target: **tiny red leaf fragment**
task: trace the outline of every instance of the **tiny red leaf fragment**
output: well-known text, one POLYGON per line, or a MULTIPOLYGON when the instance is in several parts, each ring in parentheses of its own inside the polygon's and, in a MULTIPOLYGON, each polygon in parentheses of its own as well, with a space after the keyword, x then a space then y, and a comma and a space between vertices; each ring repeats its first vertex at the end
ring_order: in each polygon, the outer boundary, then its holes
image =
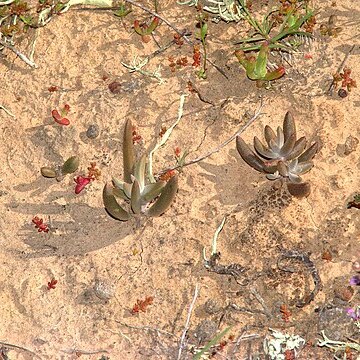
POLYGON ((40 218, 37 216, 36 216, 32 219, 32 223, 34 223, 36 228, 38 229, 38 232, 43 232, 47 233, 49 232, 49 228, 47 224, 44 223, 42 218, 40 218))
POLYGON ((58 281, 56 280, 54 279, 56 278, 52 278, 50 282, 48 282, 47 287, 48 290, 55 289, 56 287, 56 285, 58 281))
POLYGON ((76 184, 75 189, 75 194, 78 194, 91 182, 92 178, 86 177, 79 175, 81 176, 77 176, 74 180, 76 184))
POLYGON ((68 113, 70 110, 70 106, 67 104, 65 104, 63 108, 62 110, 61 108, 61 113, 60 113, 55 109, 51 111, 52 116, 56 123, 61 124, 59 125, 64 125, 66 126, 70 124, 70 121, 66 118, 65 117, 68 113))
POLYGON ((153 303, 154 298, 151 296, 147 296, 144 300, 140 300, 138 299, 136 303, 133 307, 131 311, 131 312, 133 315, 138 313, 141 312, 146 312, 147 307, 153 303))

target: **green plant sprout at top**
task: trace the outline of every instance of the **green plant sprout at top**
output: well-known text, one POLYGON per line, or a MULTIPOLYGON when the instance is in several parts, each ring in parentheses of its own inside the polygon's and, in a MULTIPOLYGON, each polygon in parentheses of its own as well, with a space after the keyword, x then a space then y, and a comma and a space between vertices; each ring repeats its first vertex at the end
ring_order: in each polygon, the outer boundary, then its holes
POLYGON ((156 217, 162 215, 168 208, 171 204, 176 194, 178 186, 178 178, 176 174, 167 182, 161 180, 147 183, 145 174, 147 158, 144 154, 139 160, 136 160, 131 121, 128 119, 125 124, 123 139, 123 181, 113 177, 112 184, 106 184, 103 191, 103 200, 105 208, 110 215, 116 219, 123 221, 129 220, 132 216, 142 214, 152 217, 156 217), (125 208, 118 203, 116 197, 123 200, 125 204, 125 208))
MULTIPOLYGON (((302 5, 288 7, 285 10, 281 8, 269 11, 264 17, 262 21, 257 20, 246 5, 244 0, 238 0, 242 10, 244 18, 254 30, 250 37, 237 41, 236 44, 243 44, 240 48, 236 50, 235 54, 241 65, 245 68, 247 76, 252 80, 263 80, 265 81, 279 79, 285 72, 282 66, 278 67, 275 71, 268 72, 268 56, 271 50, 278 50, 292 53, 301 44, 296 37, 301 36, 310 37, 313 35, 308 31, 303 31, 300 29, 314 18, 314 12, 309 9, 305 1, 302 5), (246 53, 252 51, 258 52, 258 54, 247 56, 246 53)), ((312 30, 309 25, 308 30, 312 30)))
POLYGON ((254 152, 239 135, 236 140, 237 149, 240 155, 245 162, 256 170, 265 173, 268 180, 274 180, 279 178, 283 178, 287 180, 289 192, 292 192, 294 185, 302 183, 302 179, 300 175, 307 173, 313 166, 312 160, 318 150, 317 141, 307 148, 307 141, 305 137, 297 139, 295 123, 293 117, 290 112, 287 112, 284 119, 283 128, 278 127, 276 133, 270 126, 266 125, 264 130, 265 144, 256 136, 254 138, 254 152))

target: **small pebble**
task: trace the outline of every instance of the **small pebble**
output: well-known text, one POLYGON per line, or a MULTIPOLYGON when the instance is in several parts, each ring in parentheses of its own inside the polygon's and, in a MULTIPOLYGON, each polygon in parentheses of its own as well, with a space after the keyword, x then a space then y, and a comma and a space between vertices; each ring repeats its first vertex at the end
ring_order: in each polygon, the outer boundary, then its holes
POLYGON ((108 85, 108 87, 111 93, 115 94, 119 94, 121 91, 121 83, 117 81, 114 81, 108 85))
POLYGON ((346 90, 341 88, 338 90, 338 95, 340 98, 344 98, 347 97, 348 94, 346 90))
POLYGON ((99 136, 99 126, 95 124, 93 124, 89 126, 86 132, 86 136, 90 139, 93 139, 99 136))
POLYGON ((94 288, 94 292, 97 297, 102 300, 107 301, 111 299, 115 294, 115 287, 107 281, 103 281, 98 279, 95 282, 94 288))

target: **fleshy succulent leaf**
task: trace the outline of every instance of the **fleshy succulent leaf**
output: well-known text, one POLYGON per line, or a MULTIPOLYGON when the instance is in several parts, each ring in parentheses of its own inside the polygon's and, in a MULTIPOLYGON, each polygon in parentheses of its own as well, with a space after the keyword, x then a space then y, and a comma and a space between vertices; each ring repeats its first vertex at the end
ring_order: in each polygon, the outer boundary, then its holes
POLYGON ((73 173, 78 169, 79 165, 79 157, 75 156, 72 156, 66 160, 62 166, 61 170, 62 174, 69 174, 73 173))
POLYGON ((291 160, 298 157, 304 150, 306 148, 307 142, 305 137, 302 137, 298 139, 295 144, 292 151, 288 154, 287 159, 287 160, 291 160))
POLYGON ((144 154, 141 158, 135 165, 134 171, 134 175, 137 180, 139 184, 140 190, 142 191, 145 185, 145 171, 146 161, 146 157, 144 154))
MULTIPOLYGON (((290 154, 293 149, 296 142, 296 136, 295 134, 291 134, 286 140, 284 144, 280 150, 279 154, 280 156, 285 158, 290 154)), ((285 139, 285 136, 284 137, 285 139)))
POLYGON ((159 216, 165 212, 171 204, 176 194, 178 187, 178 176, 176 175, 169 180, 162 190, 161 194, 157 200, 155 202, 149 209, 147 212, 148 215, 154 217, 159 216))
POLYGON ((125 189, 124 188, 124 182, 118 179, 119 178, 112 177, 112 182, 115 187, 121 190, 125 189))
POLYGON ((128 200, 128 198, 123 190, 119 189, 118 187, 114 187, 113 190, 113 195, 116 197, 118 197, 124 200, 128 200))
POLYGON ((55 170, 55 169, 48 167, 43 167, 40 169, 42 176, 49 178, 55 178, 57 175, 56 171, 55 170))
POLYGON ((132 124, 130 119, 127 119, 125 123, 124 133, 123 138, 123 157, 124 177, 124 181, 128 183, 131 183, 131 175, 133 174, 135 159, 135 153, 133 141, 132 128, 132 124))
POLYGON ((132 184, 126 183, 123 184, 123 189, 126 196, 130 199, 131 197, 132 188, 132 184))
POLYGON ((318 143, 316 142, 310 146, 303 154, 299 156, 298 160, 301 164, 301 162, 305 162, 312 159, 318 151, 318 143))
POLYGON ((306 161, 308 162, 302 162, 297 164, 296 168, 294 170, 295 173, 298 174, 303 174, 309 171, 310 171, 313 166, 313 163, 310 161, 306 161))
POLYGON ((122 208, 117 202, 113 193, 113 189, 111 185, 107 183, 104 187, 103 192, 103 201, 105 208, 110 215, 117 219, 122 221, 126 221, 130 219, 130 217, 129 213, 122 208))
POLYGON ((283 124, 284 142, 286 142, 293 134, 295 137, 295 141, 296 139, 296 128, 294 119, 290 111, 288 111, 285 116, 283 124))
POLYGON ((266 125, 265 128, 264 132, 266 143, 267 141, 268 146, 270 146, 270 142, 271 140, 275 141, 276 139, 276 135, 272 128, 268 125, 266 125))
POLYGON ((141 195, 142 195, 142 200, 147 203, 150 202, 161 193, 161 191, 165 185, 167 183, 163 181, 158 181, 158 182, 151 184, 146 185, 141 195))
POLYGON ((286 165, 283 161, 279 161, 277 165, 277 170, 281 176, 286 177, 289 175, 288 167, 286 165))
POLYGON ((140 187, 139 183, 136 178, 132 184, 131 195, 131 207, 133 211, 135 214, 139 214, 141 209, 141 205, 140 200, 141 199, 140 194, 140 187))
POLYGON ((262 143, 257 137, 254 137, 254 147, 257 153, 261 156, 268 159, 272 159, 275 157, 273 152, 266 148, 262 143))
POLYGON ((252 167, 256 170, 260 172, 264 172, 264 163, 250 148, 244 141, 240 136, 237 136, 236 141, 236 146, 239 153, 242 158, 248 165, 252 167))

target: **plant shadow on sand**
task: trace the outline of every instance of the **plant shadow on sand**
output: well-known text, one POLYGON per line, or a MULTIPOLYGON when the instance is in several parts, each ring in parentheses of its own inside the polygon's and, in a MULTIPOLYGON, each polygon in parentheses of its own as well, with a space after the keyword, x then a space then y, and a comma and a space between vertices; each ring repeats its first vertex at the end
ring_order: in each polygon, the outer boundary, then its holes
MULTIPOLYGON (((69 204, 65 205, 51 204, 27 204, 11 203, 7 205, 10 210, 19 213, 32 215, 42 213, 48 214, 50 219, 52 215, 55 215, 63 220, 50 220, 50 227, 51 229, 49 233, 39 233, 33 228, 33 224, 27 224, 22 227, 18 234, 25 244, 31 248, 32 252, 26 253, 26 257, 71 256, 85 254, 103 248, 116 242, 124 238, 135 231, 133 222, 120 222, 111 218, 106 212, 104 208, 94 208, 84 204, 69 204)), ((45 218, 43 222, 49 222, 45 218)))

